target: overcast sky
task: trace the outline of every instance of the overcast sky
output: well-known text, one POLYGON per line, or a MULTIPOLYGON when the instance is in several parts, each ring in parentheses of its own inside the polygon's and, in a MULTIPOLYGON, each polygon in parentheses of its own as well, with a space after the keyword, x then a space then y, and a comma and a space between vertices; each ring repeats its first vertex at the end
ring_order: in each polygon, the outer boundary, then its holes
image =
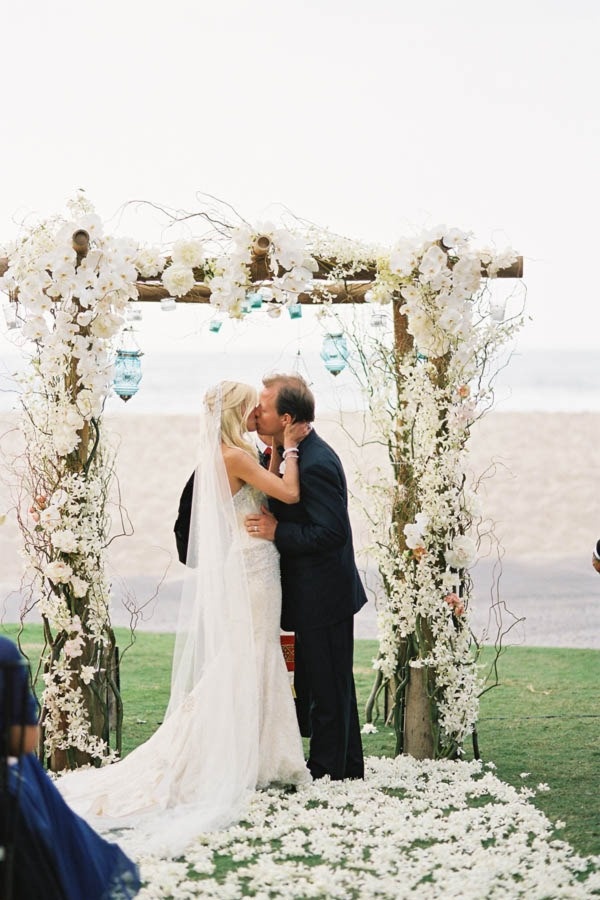
POLYGON ((600 283, 597 277, 600 140, 599 84, 600 4, 595 0, 505 0, 501 2, 421 0, 306 0, 302 2, 214 0, 105 0, 101 3, 35 0, 20 5, 13 0, 4 12, 1 55, 2 103, 0 241, 16 236, 17 223, 29 215, 59 212, 76 188, 83 187, 113 229, 146 239, 160 239, 163 222, 146 208, 121 208, 135 198, 194 212, 200 190, 227 200, 248 219, 260 219, 272 205, 283 204, 299 216, 351 236, 391 243, 398 236, 441 222, 473 230, 483 243, 511 244, 525 255, 530 323, 521 341, 522 346, 598 347, 600 283))

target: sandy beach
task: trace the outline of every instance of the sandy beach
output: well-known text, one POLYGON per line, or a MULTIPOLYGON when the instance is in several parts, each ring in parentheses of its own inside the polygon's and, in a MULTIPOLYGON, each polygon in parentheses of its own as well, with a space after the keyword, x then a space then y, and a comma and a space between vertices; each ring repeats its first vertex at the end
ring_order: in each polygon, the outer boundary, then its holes
MULTIPOLYGON (((467 467, 478 475, 487 473, 479 488, 485 514, 494 523, 502 560, 498 598, 515 617, 525 619, 512 629, 507 643, 547 646, 600 647, 600 577, 590 568, 591 549, 600 532, 600 496, 597 489, 600 473, 600 413, 506 413, 493 412, 475 424, 467 467)), ((131 414, 105 419, 105 425, 119 445, 116 468, 122 505, 130 521, 129 536, 115 539, 107 552, 115 599, 113 623, 128 624, 129 614, 120 601, 125 597, 141 608, 138 626, 149 630, 171 630, 175 628, 182 566, 176 559, 172 530, 181 489, 195 464, 196 419, 192 416, 131 414)), ((351 511, 359 564, 369 587, 376 584, 375 574, 361 550, 368 542, 368 527, 362 512, 356 472, 384 457, 380 447, 361 448, 365 427, 361 414, 326 415, 316 420, 317 431, 337 449, 344 462, 353 497, 351 511)), ((7 414, 0 419, 2 478, 0 486, 0 514, 9 513, 0 531, 0 608, 3 622, 17 621, 20 602, 19 587, 21 578, 20 539, 11 504, 10 476, 4 459, 19 446, 20 435, 13 430, 16 418, 7 414)), ((486 630, 498 556, 495 546, 489 546, 489 556, 480 560, 472 572, 475 584, 473 611, 476 634, 486 630)), ((356 619, 356 637, 376 637, 375 604, 371 601, 356 619)), ((120 530, 118 505, 112 508, 113 531, 120 530)), ((495 636, 495 625, 487 630, 490 640, 495 636)), ((506 612, 505 625, 512 620, 506 612)))

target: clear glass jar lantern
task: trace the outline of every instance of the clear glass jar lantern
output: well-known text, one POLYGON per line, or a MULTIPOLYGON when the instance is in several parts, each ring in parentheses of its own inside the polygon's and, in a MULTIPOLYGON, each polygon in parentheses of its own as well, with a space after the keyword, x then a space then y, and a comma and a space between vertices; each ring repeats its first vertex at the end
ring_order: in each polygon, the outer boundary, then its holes
POLYGON ((349 351, 345 336, 340 331, 339 333, 327 333, 324 338, 320 355, 328 371, 332 374, 336 376, 346 367, 349 351))
POLYGON ((137 393, 142 376, 141 363, 142 352, 136 342, 131 328, 125 328, 122 334, 121 343, 116 353, 114 369, 113 391, 126 402, 133 396, 137 393))

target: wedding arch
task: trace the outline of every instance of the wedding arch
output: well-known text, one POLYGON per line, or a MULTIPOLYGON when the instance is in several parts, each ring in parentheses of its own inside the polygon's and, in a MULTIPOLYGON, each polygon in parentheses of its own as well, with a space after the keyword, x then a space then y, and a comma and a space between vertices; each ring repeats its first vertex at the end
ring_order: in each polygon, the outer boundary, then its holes
MULTIPOLYGON (((476 649, 469 620, 472 585, 468 570, 477 557, 479 512, 464 466, 464 454, 473 422, 491 406, 495 358, 523 323, 522 308, 505 312, 505 299, 494 296, 493 279, 521 279, 524 261, 514 251, 476 248, 471 234, 444 227, 397 241, 391 248, 367 246, 296 221, 292 227, 225 223, 202 211, 194 221, 204 227, 203 239, 181 239, 170 248, 141 246, 134 240, 103 235, 102 223, 82 194, 69 204, 69 215, 44 221, 17 238, 0 264, 1 284, 31 363, 20 384, 21 421, 27 449, 17 462, 20 488, 16 509, 29 571, 29 608, 37 605, 44 625, 43 690, 44 753, 54 770, 113 757, 109 732, 114 725, 119 753, 122 710, 116 673, 116 643, 110 621, 110 586, 104 570, 104 551, 111 537, 106 504, 114 463, 102 422, 104 403, 112 386, 114 358, 133 302, 146 301, 210 303, 214 311, 211 327, 217 331, 224 317, 242 318, 258 308, 300 316, 302 304, 320 304, 333 322, 338 304, 371 304, 374 310, 391 309, 391 329, 367 329, 363 321, 339 321, 330 331, 327 362, 331 372, 350 364, 362 383, 376 437, 387 448, 389 463, 367 486, 373 537, 371 550, 382 577, 386 598, 378 612, 380 647, 371 713, 377 691, 386 687, 399 750, 420 757, 455 756, 475 727, 480 689, 476 649)), ((135 391, 135 366, 126 375, 135 391)))

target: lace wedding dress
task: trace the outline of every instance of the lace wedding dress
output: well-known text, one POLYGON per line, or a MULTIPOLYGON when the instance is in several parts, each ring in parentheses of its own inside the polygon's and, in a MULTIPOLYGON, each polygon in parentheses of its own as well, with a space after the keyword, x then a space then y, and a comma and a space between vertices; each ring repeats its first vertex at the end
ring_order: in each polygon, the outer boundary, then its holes
POLYGON ((304 759, 289 680, 279 641, 281 597, 278 554, 273 542, 249 537, 243 524, 245 515, 259 510, 266 497, 245 484, 232 499, 220 455, 205 446, 200 458, 213 464, 197 467, 188 558, 188 585, 184 587, 175 652, 170 702, 165 719, 153 736, 123 760, 100 769, 77 770, 61 777, 56 784, 68 803, 92 825, 103 832, 119 828, 118 842, 132 852, 180 853, 199 833, 224 827, 240 818, 253 790, 275 783, 300 785, 311 780, 304 759))
POLYGON ((261 504, 266 504, 267 498, 249 485, 244 485, 234 496, 233 500, 242 539, 242 549, 248 581, 252 614, 259 697, 259 743, 257 787, 265 787, 272 783, 299 784, 311 780, 306 767, 287 670, 280 643, 281 589, 278 551, 272 541, 249 537, 244 526, 245 515, 260 511, 261 504))

